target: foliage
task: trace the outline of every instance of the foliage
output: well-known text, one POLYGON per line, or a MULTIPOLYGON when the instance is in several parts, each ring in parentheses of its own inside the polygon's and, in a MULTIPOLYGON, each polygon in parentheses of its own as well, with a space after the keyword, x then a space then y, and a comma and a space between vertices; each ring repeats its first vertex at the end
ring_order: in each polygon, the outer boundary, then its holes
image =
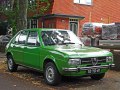
POLYGON ((9 26, 11 26, 13 28, 14 34, 16 31, 16 23, 17 25, 16 21, 17 17, 16 17, 18 14, 18 3, 17 5, 18 1, 19 0, 14 0, 16 1, 12 0, 2 0, 0 3, 0 13, 3 13, 1 14, 7 17, 7 22, 8 20, 9 26), (14 4, 10 2, 13 2, 14 1, 14 4), (14 5, 14 10, 13 8, 14 5))
MULTIPOLYGON (((17 27, 16 27, 18 22, 16 21, 21 18, 19 17, 20 7, 19 9, 20 4, 19 1, 21 0, 0 0, 0 13, 4 14, 7 18, 7 22, 8 21, 10 25, 14 30, 15 31, 17 27)), ((48 9, 50 5, 50 4, 49 0, 28 0, 28 3, 26 3, 28 6, 27 11, 29 12, 33 12, 35 17, 36 16, 37 16, 41 14, 44 14, 45 11, 48 10, 48 9)), ((23 9, 25 9, 24 7, 23 9)))
POLYGON ((28 7, 28 12, 33 12, 34 14, 34 16, 43 15, 46 10, 47 12, 48 8, 49 10, 50 4, 49 0, 29 0, 28 7))

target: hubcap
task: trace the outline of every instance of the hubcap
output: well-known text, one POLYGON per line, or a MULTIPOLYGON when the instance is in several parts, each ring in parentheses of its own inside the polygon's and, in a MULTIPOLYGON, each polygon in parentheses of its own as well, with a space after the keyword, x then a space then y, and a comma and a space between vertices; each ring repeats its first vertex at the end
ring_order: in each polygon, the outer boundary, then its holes
POLYGON ((13 63, 12 59, 10 57, 8 60, 8 65, 9 69, 12 69, 13 63))
POLYGON ((52 82, 54 79, 54 70, 50 65, 48 68, 47 66, 46 73, 46 79, 50 82, 52 82))

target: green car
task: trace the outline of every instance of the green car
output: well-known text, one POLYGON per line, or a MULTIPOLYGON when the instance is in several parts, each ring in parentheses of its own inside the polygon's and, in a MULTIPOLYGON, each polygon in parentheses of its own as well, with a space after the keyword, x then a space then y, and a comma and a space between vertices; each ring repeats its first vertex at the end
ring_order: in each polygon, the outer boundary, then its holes
POLYGON ((39 71, 43 73, 44 73, 44 77, 47 84, 51 85, 55 85, 59 84, 61 80, 61 76, 89 76, 93 79, 98 80, 102 79, 109 68, 114 66, 113 61, 113 57, 112 53, 106 50, 103 50, 99 48, 91 47, 86 47, 73 32, 69 30, 53 29, 43 29, 37 28, 35 29, 28 29, 19 31, 11 40, 7 45, 6 47, 7 65, 9 71, 12 72, 16 71, 19 65, 22 66, 28 67, 39 71))

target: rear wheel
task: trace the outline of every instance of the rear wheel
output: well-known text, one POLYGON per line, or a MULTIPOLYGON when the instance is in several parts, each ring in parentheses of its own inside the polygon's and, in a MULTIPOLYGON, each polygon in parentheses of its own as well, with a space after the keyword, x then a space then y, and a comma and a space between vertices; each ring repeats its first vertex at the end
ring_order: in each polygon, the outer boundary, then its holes
POLYGON ((103 78, 105 75, 105 73, 101 73, 103 74, 95 74, 91 75, 91 78, 95 80, 99 80, 103 78))
POLYGON ((44 74, 45 80, 47 84, 51 85, 55 85, 59 84, 61 80, 61 76, 58 71, 55 65, 53 64, 55 63, 49 62, 45 65, 44 74))
POLYGON ((7 58, 7 65, 8 69, 10 72, 14 72, 17 71, 18 65, 16 64, 15 63, 11 55, 10 54, 7 58))

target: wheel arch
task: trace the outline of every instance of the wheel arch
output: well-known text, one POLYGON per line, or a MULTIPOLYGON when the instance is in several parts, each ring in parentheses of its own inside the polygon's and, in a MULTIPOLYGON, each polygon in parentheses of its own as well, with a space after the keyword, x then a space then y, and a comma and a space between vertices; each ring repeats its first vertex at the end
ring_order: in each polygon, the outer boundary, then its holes
POLYGON ((7 52, 6 55, 7 59, 10 54, 12 57, 12 53, 11 52, 7 52))
POLYGON ((46 57, 43 62, 43 66, 42 67, 44 72, 45 66, 46 64, 50 62, 52 62, 56 67, 59 73, 59 69, 56 61, 54 57, 50 56, 48 57, 46 57))

